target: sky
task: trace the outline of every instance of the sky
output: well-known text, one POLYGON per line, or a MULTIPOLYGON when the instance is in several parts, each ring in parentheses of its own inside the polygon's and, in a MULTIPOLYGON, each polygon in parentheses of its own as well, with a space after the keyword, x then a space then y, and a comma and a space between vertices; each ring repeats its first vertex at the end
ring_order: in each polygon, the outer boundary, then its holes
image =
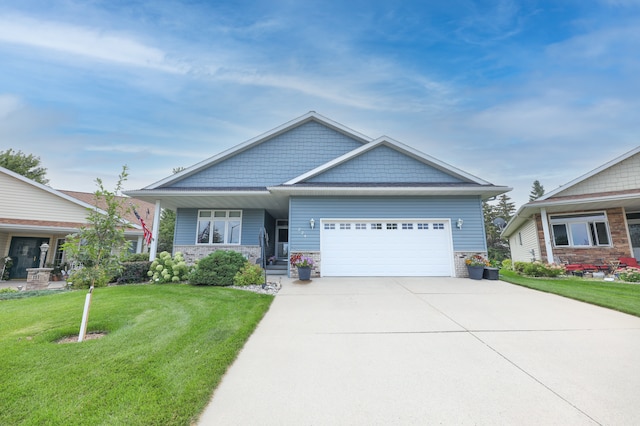
POLYGON ((508 194, 518 207, 527 202, 534 180, 539 180, 548 192, 639 146, 640 139, 640 0, 471 1, 463 0, 433 1, 296 1, 32 0, 0 0, 0 150, 13 149, 39 156, 54 189, 94 192, 97 177, 111 190, 124 164, 130 169, 125 189, 140 189, 172 174, 172 169, 192 165, 313 110, 371 138, 387 136, 492 183, 515 188, 508 194))

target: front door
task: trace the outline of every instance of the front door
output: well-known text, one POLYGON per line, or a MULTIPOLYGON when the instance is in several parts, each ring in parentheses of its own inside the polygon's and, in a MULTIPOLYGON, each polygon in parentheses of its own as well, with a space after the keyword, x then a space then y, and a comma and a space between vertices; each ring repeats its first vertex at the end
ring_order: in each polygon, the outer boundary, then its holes
POLYGON ((276 257, 281 260, 288 260, 288 254, 289 256, 288 247, 288 220, 277 220, 276 225, 276 257))
POLYGON ((12 237, 9 254, 13 262, 9 277, 11 279, 27 279, 27 268, 38 268, 40 261, 40 245, 44 243, 49 243, 49 238, 16 237, 12 237))

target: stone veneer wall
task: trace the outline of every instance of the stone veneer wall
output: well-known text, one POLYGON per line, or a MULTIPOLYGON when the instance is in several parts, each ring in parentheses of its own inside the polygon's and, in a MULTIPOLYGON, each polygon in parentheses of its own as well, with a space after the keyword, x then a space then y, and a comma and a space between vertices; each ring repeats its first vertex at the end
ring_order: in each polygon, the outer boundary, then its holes
MULTIPOLYGON (((554 256, 564 262, 571 263, 586 263, 603 264, 611 260, 615 260, 621 257, 633 257, 633 253, 629 242, 627 225, 624 212, 622 208, 615 208, 611 209, 605 209, 611 236, 611 246, 571 247, 561 247, 553 246, 553 252, 554 256)), ((535 218, 538 229, 538 237, 540 244, 542 259, 537 259, 547 262, 547 255, 542 226, 541 215, 536 213, 535 218)), ((547 213, 549 217, 554 214, 547 213)), ((550 225, 549 233, 552 233, 550 225)), ((551 234, 549 238, 554 238, 551 234)))
POLYGON ((255 264, 260 257, 261 249, 259 245, 180 245, 175 245, 172 253, 180 252, 182 253, 188 265, 193 265, 196 260, 203 258, 215 251, 220 250, 230 250, 238 252, 245 256, 251 264, 255 264))
MULTIPOLYGON (((321 267, 321 257, 319 251, 295 251, 290 253, 290 255, 299 254, 308 257, 312 258, 314 262, 314 265, 311 271, 311 277, 320 277, 321 267)), ((298 272, 296 267, 291 266, 290 271, 290 278, 298 278, 298 272)))
POLYGON ((470 256, 479 254, 487 259, 487 252, 455 252, 454 257, 455 277, 462 278, 468 278, 469 276, 467 266, 465 262, 466 258, 470 257, 470 256))

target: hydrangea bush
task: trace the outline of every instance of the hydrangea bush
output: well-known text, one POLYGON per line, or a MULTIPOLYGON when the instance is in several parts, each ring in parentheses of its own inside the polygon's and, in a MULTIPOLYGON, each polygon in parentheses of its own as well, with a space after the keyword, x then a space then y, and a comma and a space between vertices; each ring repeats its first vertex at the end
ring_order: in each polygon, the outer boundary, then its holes
POLYGON ((627 268, 622 268, 617 271, 619 277, 622 281, 631 282, 640 282, 640 269, 632 267, 625 267, 627 268))
POLYGON ((537 277, 556 277, 560 275, 564 275, 566 272, 565 265, 544 263, 539 261, 533 262, 514 262, 514 268, 516 272, 522 275, 537 277))
POLYGON ((147 274, 153 283, 166 283, 186 281, 188 277, 189 269, 181 252, 177 252, 173 258, 167 251, 162 251, 158 256, 151 264, 149 272, 147 274))

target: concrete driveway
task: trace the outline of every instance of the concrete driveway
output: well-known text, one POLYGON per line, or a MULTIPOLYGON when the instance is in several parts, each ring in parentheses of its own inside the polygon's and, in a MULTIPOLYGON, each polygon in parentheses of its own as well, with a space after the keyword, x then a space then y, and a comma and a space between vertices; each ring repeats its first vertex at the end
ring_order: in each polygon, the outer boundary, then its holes
POLYGON ((423 424, 534 424, 581 425, 585 424, 640 425, 640 318, 497 281, 444 278, 322 278, 303 285, 289 280, 225 377, 199 421, 200 425, 400 425, 423 424))

